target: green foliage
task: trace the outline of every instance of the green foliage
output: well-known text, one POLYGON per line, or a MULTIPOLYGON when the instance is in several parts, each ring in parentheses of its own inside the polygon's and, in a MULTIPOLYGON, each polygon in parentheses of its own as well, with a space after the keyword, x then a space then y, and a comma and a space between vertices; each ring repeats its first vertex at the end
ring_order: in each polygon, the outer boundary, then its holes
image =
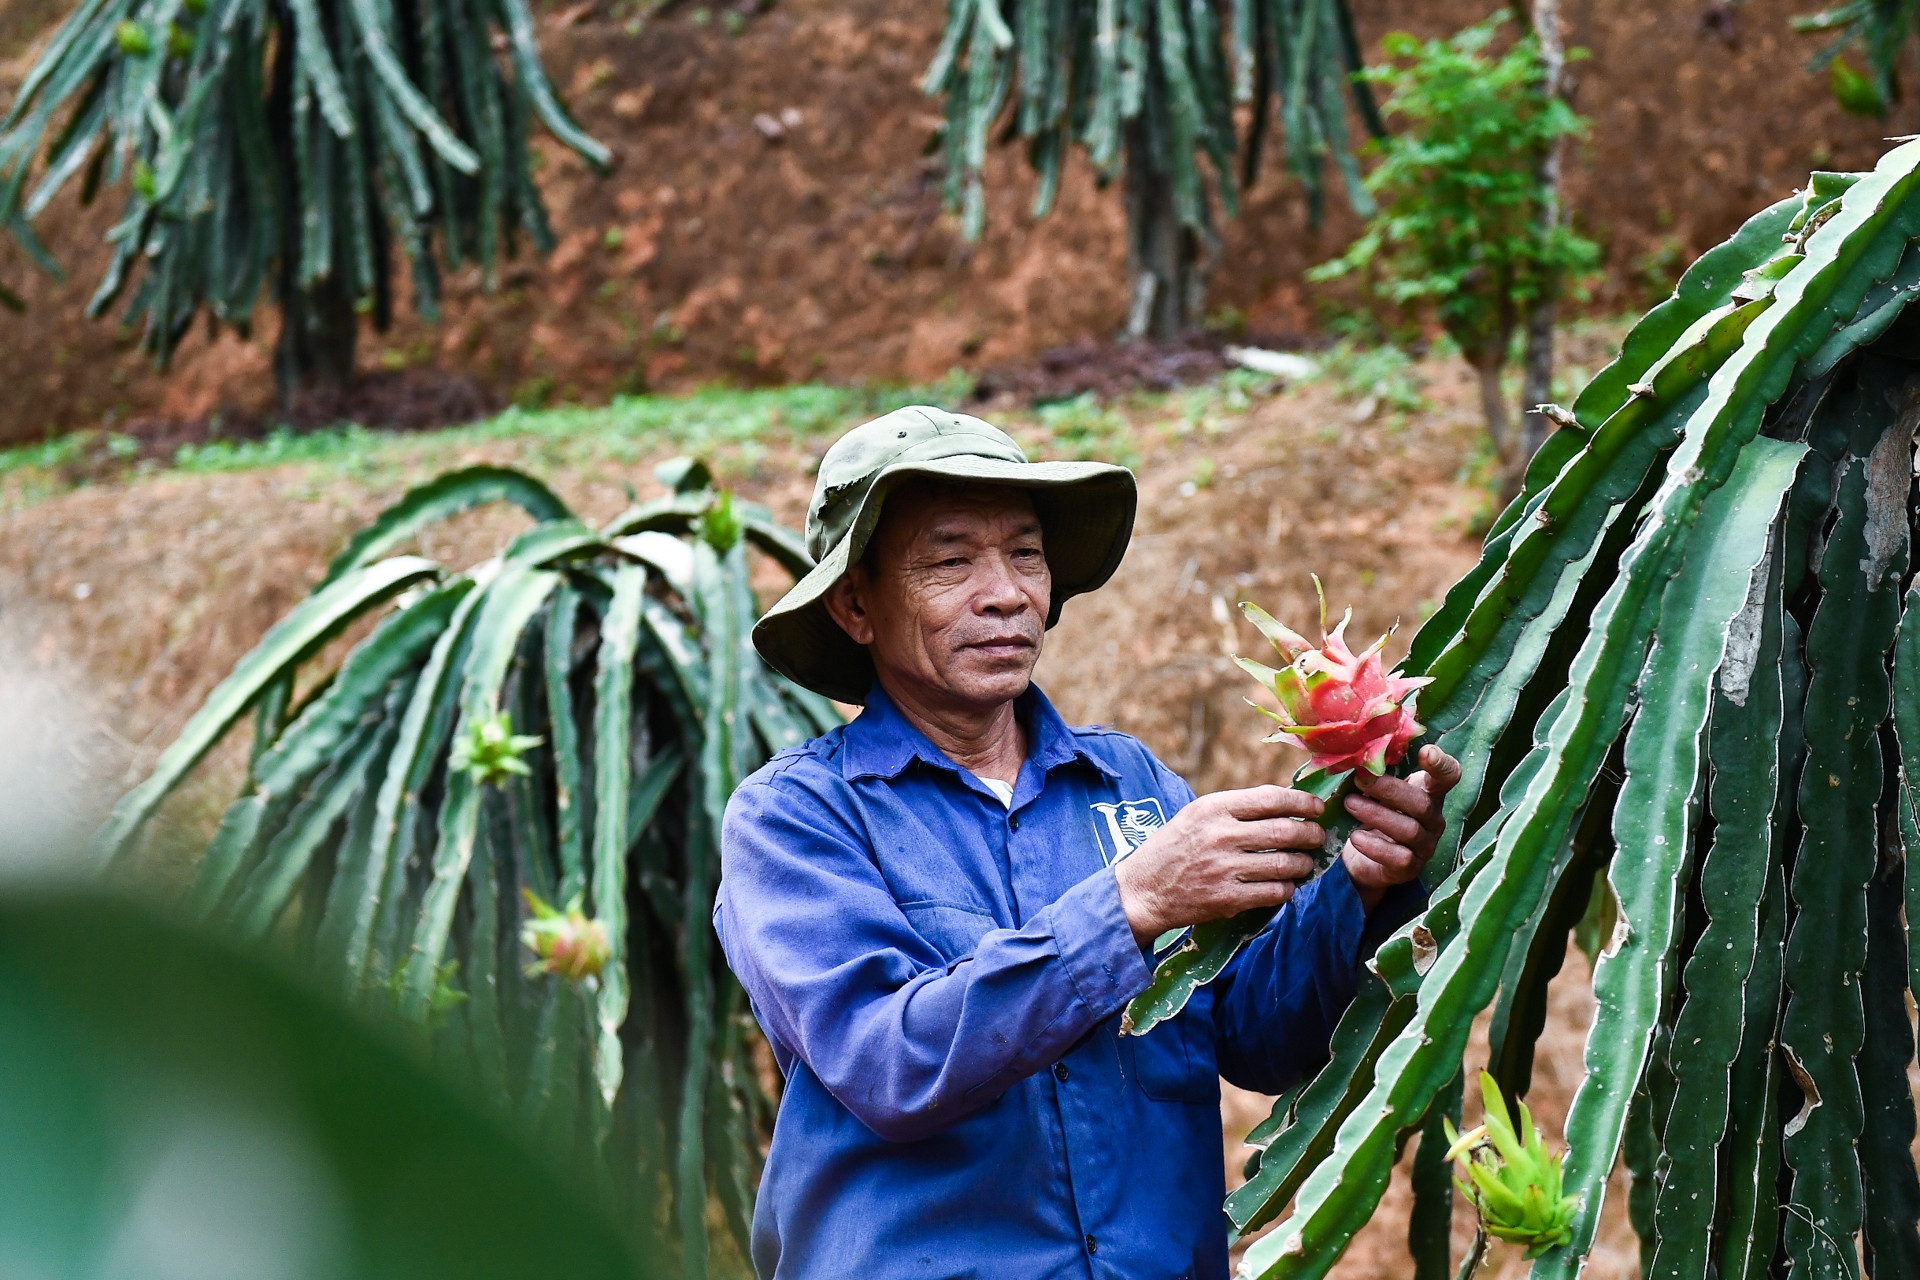
POLYGON ((672 1205, 686 1275, 705 1274, 708 1200, 717 1201, 743 1253, 769 1102, 760 1091, 744 997, 709 942, 722 810, 734 785, 771 754, 837 724, 834 708, 763 667, 746 636, 754 615, 749 547, 797 575, 811 566, 798 536, 772 523, 766 511, 716 491, 703 463, 662 468, 674 491, 591 530, 534 478, 497 467, 470 467, 418 487, 347 543, 320 585, 243 658, 94 838, 94 860, 110 865, 134 854, 146 819, 209 750, 251 711, 256 731, 247 783, 222 819, 187 898, 190 911, 246 939, 275 938, 350 1000, 398 1015, 493 1101, 599 1170, 624 1217, 656 1225, 661 1206, 672 1205), (494 557, 462 574, 395 551, 433 523, 485 502, 517 503, 535 522, 494 557), (374 627, 330 669, 315 662, 335 636, 366 621, 374 627))
POLYGON ((101 315, 133 284, 127 320, 144 322, 145 345, 164 362, 204 306, 215 321, 246 329, 263 288, 291 313, 306 314, 325 299, 369 312, 382 329, 392 314, 391 250, 396 242, 412 266, 415 302, 429 318, 437 314, 441 268, 477 261, 489 276, 523 233, 543 250, 553 241, 529 163, 528 131, 535 118, 596 167, 606 167, 610 154, 571 122, 542 71, 527 0, 428 0, 398 7, 389 0, 193 0, 84 0, 54 36, 24 79, 0 130, 0 221, 44 267, 56 269, 28 225, 76 178, 84 201, 125 178, 130 189, 123 219, 108 235, 116 252, 88 310, 101 315))
MULTIPOLYGON (((1529 465, 1522 492, 1492 528, 1483 557, 1415 636, 1405 671, 1432 678, 1419 703, 1430 737, 1463 761, 1425 911, 1382 946, 1333 1039, 1330 1065, 1276 1107, 1227 1211, 1243 1233, 1287 1217, 1245 1252, 1247 1277, 1324 1277, 1379 1203, 1403 1141, 1423 1131, 1416 1219, 1444 1223, 1451 1192, 1423 1148, 1454 1114, 1474 1016, 1492 1007, 1488 1067, 1504 1096, 1525 1097, 1548 995, 1573 936, 1591 954, 1595 1007, 1555 1202, 1574 1206, 1532 1268, 1534 1280, 1571 1280, 1593 1246, 1611 1174, 1623 1152, 1634 1178, 1630 1209, 1651 1274, 1683 1280, 1760 1280, 1782 1259, 1795 1276, 1904 1276, 1920 1265, 1920 1175, 1914 1167, 1913 1033, 1905 1005, 1920 976, 1908 926, 1920 917, 1920 801, 1920 588, 1915 588, 1913 440, 1920 425, 1920 320, 1906 306, 1920 291, 1920 143, 1906 143, 1866 175, 1820 175, 1690 267, 1671 297, 1643 318, 1529 465)), ((1418 1233, 1421 1276, 1445 1270, 1434 1230, 1418 1233)))
POLYGON ((1850 0, 1828 9, 1793 19, 1793 28, 1800 33, 1838 33, 1810 62, 1810 71, 1828 71, 1830 88, 1838 104, 1853 114, 1884 120, 1892 103, 1900 101, 1899 64, 1920 0, 1850 0), (1866 57, 1866 74, 1855 71, 1842 54, 1849 46, 1857 49, 1866 57))
POLYGON ((115 892, 12 884, 0 904, 0 1150, 0 1254, 43 1277, 96 1275, 105 1268, 136 1276, 297 1275, 352 1280, 518 1280, 551 1274, 581 1280, 638 1280, 673 1275, 643 1222, 610 1216, 582 1180, 557 1170, 551 1152, 527 1141, 397 1044, 314 989, 307 977, 115 892))
POLYGON ((1402 32, 1387 36, 1382 47, 1393 63, 1367 70, 1366 79, 1391 89, 1383 112, 1404 119, 1406 128, 1368 145, 1377 161, 1365 182, 1381 205, 1347 253, 1309 273, 1317 281, 1359 272, 1376 295, 1398 306, 1431 308, 1446 332, 1475 367, 1504 364, 1513 331, 1528 302, 1556 293, 1598 263, 1598 246, 1563 225, 1546 225, 1543 214, 1549 194, 1540 177, 1541 159, 1556 139, 1581 132, 1586 124, 1562 101, 1542 93, 1539 51, 1530 35, 1497 54, 1490 50, 1503 22, 1492 18, 1444 40, 1420 41, 1402 32))
POLYGON ((1399 346, 1390 342, 1363 343, 1344 338, 1320 358, 1318 378, 1327 381, 1344 400, 1365 400, 1369 398, 1390 409, 1404 413, 1422 412, 1430 406, 1424 392, 1424 380, 1418 371, 1414 360, 1399 346))
POLYGON ((1201 157, 1212 166, 1212 184, 1230 216, 1236 210, 1234 104, 1251 106, 1240 179, 1251 184, 1276 106, 1288 150, 1288 168, 1304 182, 1317 217, 1323 198, 1322 169, 1330 158, 1342 169, 1357 208, 1367 209, 1348 141, 1346 95, 1349 90, 1364 122, 1377 131, 1378 119, 1365 85, 1351 79, 1362 63, 1347 0, 1238 0, 1181 4, 1165 0, 949 0, 943 41, 922 82, 927 92, 945 96, 946 120, 939 137, 948 161, 947 195, 970 238, 978 235, 986 215, 982 174, 990 135, 1011 98, 1015 103, 1007 135, 1020 138, 1040 179, 1033 206, 1036 217, 1052 209, 1065 156, 1075 146, 1085 148, 1102 182, 1120 174, 1124 161, 1170 175, 1178 220, 1198 233, 1211 234, 1209 183, 1201 157), (1144 146, 1152 155, 1128 155, 1133 146, 1144 146))

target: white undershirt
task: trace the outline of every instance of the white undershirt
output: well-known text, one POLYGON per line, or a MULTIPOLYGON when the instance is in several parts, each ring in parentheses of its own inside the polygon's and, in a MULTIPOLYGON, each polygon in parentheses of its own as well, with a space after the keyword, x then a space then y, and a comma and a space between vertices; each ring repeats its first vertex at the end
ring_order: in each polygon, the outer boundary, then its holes
POLYGON ((979 781, 984 785, 1010 810, 1014 788, 1012 784, 996 779, 976 775, 979 781))

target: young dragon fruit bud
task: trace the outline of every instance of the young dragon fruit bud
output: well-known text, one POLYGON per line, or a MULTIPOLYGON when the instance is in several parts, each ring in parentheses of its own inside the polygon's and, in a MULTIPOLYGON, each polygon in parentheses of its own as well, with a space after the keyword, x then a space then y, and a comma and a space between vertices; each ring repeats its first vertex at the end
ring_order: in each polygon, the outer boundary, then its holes
POLYGON ((1463 1163, 1468 1177, 1454 1182, 1463 1196, 1476 1207, 1484 1230, 1495 1237, 1526 1247, 1526 1259, 1535 1259, 1551 1248, 1569 1243, 1579 1198, 1563 1194, 1562 1153, 1547 1153, 1525 1102, 1518 1104, 1519 1122, 1517 1126, 1494 1078, 1484 1070, 1480 1077, 1485 1123, 1463 1134, 1457 1132, 1450 1118, 1443 1118, 1443 1130, 1451 1145, 1444 1158, 1463 1163))
POLYGON ((573 982, 598 978, 612 956, 606 928, 601 921, 587 917, 582 908, 582 898, 576 894, 563 912, 546 903, 529 889, 523 889, 523 895, 533 916, 522 925, 521 942, 539 957, 538 962, 527 966, 528 977, 551 973, 573 982))
POLYGON ((1383 673, 1380 654, 1391 634, 1383 636, 1361 654, 1351 653, 1343 634, 1353 615, 1349 608, 1338 626, 1327 633, 1324 592, 1320 594, 1323 644, 1318 648, 1251 603, 1241 603, 1244 614, 1287 660, 1288 665, 1277 670, 1243 658, 1234 661, 1273 692, 1281 705, 1278 711, 1248 701, 1282 726, 1265 740, 1298 746, 1310 754, 1312 766, 1334 775, 1361 768, 1377 776, 1404 757, 1410 743, 1423 732, 1411 709, 1412 694, 1431 680, 1383 673))

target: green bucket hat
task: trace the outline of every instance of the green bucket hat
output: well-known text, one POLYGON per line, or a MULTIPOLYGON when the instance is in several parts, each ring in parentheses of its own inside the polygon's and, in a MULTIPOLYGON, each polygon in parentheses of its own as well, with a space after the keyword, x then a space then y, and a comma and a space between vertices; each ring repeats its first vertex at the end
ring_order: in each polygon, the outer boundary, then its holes
POLYGON ((1056 624, 1066 599, 1101 587, 1118 567, 1128 544, 1138 501, 1134 477, 1127 468, 1092 462, 1030 462, 1012 437, 980 419, 921 405, 898 410, 850 430, 823 456, 806 521, 807 546, 817 565, 762 617, 752 632, 754 645, 769 665, 800 685, 844 703, 864 704, 875 673, 869 655, 834 622, 823 603, 831 587, 863 556, 889 492, 906 479, 925 477, 1029 489, 1042 527, 1053 589, 1047 627, 1056 624))

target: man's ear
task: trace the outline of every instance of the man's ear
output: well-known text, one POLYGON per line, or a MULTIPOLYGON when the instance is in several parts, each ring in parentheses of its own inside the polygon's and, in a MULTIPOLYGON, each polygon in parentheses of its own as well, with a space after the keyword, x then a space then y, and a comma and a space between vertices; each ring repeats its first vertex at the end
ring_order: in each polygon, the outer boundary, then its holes
POLYGON ((855 643, 864 646, 872 644, 874 639, 874 628, 866 606, 866 577, 864 567, 856 565, 840 578, 824 596, 824 604, 831 617, 855 643))

